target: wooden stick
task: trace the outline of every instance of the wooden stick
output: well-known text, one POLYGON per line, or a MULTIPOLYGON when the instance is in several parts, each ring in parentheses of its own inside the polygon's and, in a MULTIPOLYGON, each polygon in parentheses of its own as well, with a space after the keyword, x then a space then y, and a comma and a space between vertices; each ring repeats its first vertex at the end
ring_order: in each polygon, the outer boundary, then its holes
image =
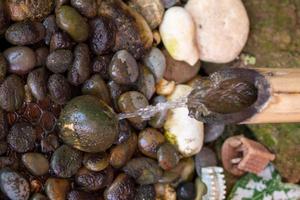
POLYGON ((268 80, 271 86, 272 90, 271 92, 272 94, 271 98, 264 109, 259 113, 258 113, 251 118, 242 123, 243 124, 273 123, 279 123, 300 122, 300 69, 278 69, 260 68, 256 70, 264 75, 268 80))

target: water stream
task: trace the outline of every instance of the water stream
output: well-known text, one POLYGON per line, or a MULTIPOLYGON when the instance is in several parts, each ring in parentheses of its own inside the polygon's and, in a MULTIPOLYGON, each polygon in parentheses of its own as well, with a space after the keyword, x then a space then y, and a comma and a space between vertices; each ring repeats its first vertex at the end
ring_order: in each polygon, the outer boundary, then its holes
POLYGON ((211 112, 215 112, 223 114, 233 113, 238 112, 252 105, 256 101, 257 97, 257 90, 254 85, 248 82, 238 79, 229 79, 231 80, 226 80, 217 84, 212 83, 208 86, 204 87, 195 88, 189 96, 187 97, 178 98, 177 100, 160 103, 154 106, 150 105, 146 107, 131 113, 120 113, 117 118, 120 120, 128 118, 139 117, 146 120, 153 116, 157 113, 167 110, 182 107, 187 107, 193 109, 193 113, 197 113, 202 112, 205 116, 211 112))
POLYGON ((183 107, 187 106, 187 102, 188 98, 186 97, 182 97, 184 98, 179 98, 174 101, 169 101, 161 103, 156 104, 155 106, 151 105, 148 106, 144 108, 142 108, 134 112, 130 113, 122 113, 118 114, 118 119, 120 120, 128 118, 140 117, 143 119, 147 120, 151 117, 155 115, 157 113, 167 110, 176 108, 183 107))

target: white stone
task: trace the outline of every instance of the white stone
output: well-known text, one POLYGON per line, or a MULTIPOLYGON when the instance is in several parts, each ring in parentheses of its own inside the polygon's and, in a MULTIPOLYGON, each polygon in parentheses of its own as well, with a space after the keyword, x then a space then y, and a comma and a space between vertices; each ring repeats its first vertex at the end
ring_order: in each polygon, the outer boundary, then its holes
POLYGON ((196 38, 196 29, 195 24, 191 16, 184 8, 180 7, 172 7, 166 11, 162 22, 159 29, 163 43, 165 47, 173 58, 174 59, 180 61, 184 61, 193 66, 199 59, 199 51, 197 47, 196 38))
POLYGON ((188 12, 192 15, 197 27, 197 41, 200 54, 200 59, 207 62, 220 63, 227 63, 234 60, 241 52, 247 41, 249 32, 249 19, 245 8, 241 0, 189 0, 185 7, 188 12))
MULTIPOLYGON (((180 107, 182 108, 177 108, 169 110, 166 121, 164 125, 165 135, 168 140, 175 145, 181 154, 186 157, 192 156, 198 153, 201 149, 203 145, 204 131, 203 123, 196 120, 188 116, 188 111, 187 107, 180 107)), ((169 100, 175 100, 175 99, 187 96, 192 90, 192 87, 185 85, 177 85, 174 91, 171 95, 166 98, 169 100)))

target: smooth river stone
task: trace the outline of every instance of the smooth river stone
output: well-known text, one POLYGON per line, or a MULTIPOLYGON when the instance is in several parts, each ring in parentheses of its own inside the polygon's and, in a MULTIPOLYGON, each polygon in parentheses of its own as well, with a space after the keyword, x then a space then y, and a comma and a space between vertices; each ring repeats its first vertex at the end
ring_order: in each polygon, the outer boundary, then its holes
POLYGON ((49 163, 47 159, 41 154, 37 153, 27 153, 22 155, 22 161, 26 168, 34 175, 39 176, 43 175, 47 173, 49 169, 49 163))
POLYGON ((235 59, 240 53, 245 45, 248 38, 249 28, 249 19, 245 8, 241 0, 189 0, 185 7, 186 9, 191 15, 196 23, 197 31, 196 35, 198 47, 200 51, 200 59, 207 62, 220 63, 226 63, 235 59))
POLYGON ((194 65, 199 59, 199 52, 196 41, 196 29, 195 24, 191 16, 184 8, 180 7, 172 7, 166 11, 162 22, 159 29, 163 43, 166 48, 172 57, 176 60, 180 61, 184 61, 190 64, 190 65, 194 65))
MULTIPOLYGON (((189 116, 187 107, 182 107, 169 110, 168 115, 166 121, 164 125, 165 135, 166 139, 171 143, 175 145, 181 154, 186 157, 189 157, 198 153, 201 149, 203 144, 204 136, 204 127, 203 123, 196 120, 190 117, 189 116)), ((175 90, 168 98, 169 101, 173 101, 179 98, 187 96, 192 90, 191 86, 181 84, 176 86, 175 90)))
POLYGON ((60 137, 65 143, 70 145, 75 148, 85 152, 95 153, 102 152, 110 148, 116 139, 118 134, 118 123, 116 115, 111 108, 98 98, 93 96, 87 95, 83 95, 75 98, 68 102, 68 103, 64 108, 60 115, 59 122, 60 120, 59 126, 60 130, 59 135, 60 137))
POLYGON ((15 172, 8 168, 2 168, 0 172, 0 188, 1 190, 9 199, 14 200, 25 200, 29 199, 30 191, 29 184, 27 180, 19 174, 16 172, 15 172))

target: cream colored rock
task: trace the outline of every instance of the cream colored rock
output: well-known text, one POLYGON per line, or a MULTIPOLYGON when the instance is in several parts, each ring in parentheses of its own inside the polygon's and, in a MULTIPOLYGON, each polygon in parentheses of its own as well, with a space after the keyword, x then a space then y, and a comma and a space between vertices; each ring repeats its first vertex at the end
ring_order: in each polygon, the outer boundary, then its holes
MULTIPOLYGON (((188 110, 185 106, 180 108, 177 108, 169 110, 166 121, 164 125, 165 135, 168 141, 175 145, 179 151, 183 156, 188 157, 197 154, 201 149, 203 145, 203 141, 204 133, 203 123, 196 120, 188 116, 188 110)), ((187 96, 192 90, 191 86, 185 85, 177 85, 174 91, 167 99, 171 101, 179 98, 187 96)))
POLYGON ((164 95, 164 96, 172 94, 173 90, 174 92, 175 86, 175 81, 168 81, 164 79, 163 79, 157 83, 156 86, 156 93, 160 95, 164 95))
POLYGON ((239 55, 247 41, 249 30, 249 19, 245 8, 241 0, 189 0, 185 7, 187 11, 191 14, 196 23, 197 31, 197 41, 200 54, 200 59, 204 61, 216 63, 226 63, 232 61, 239 55))
POLYGON ((199 51, 197 47, 196 40, 196 29, 195 24, 192 18, 188 12, 184 8, 180 7, 172 7, 166 11, 162 22, 159 29, 163 43, 165 47, 168 51, 171 56, 176 60, 180 61, 184 61, 190 64, 190 65, 194 65, 199 59, 199 51))

